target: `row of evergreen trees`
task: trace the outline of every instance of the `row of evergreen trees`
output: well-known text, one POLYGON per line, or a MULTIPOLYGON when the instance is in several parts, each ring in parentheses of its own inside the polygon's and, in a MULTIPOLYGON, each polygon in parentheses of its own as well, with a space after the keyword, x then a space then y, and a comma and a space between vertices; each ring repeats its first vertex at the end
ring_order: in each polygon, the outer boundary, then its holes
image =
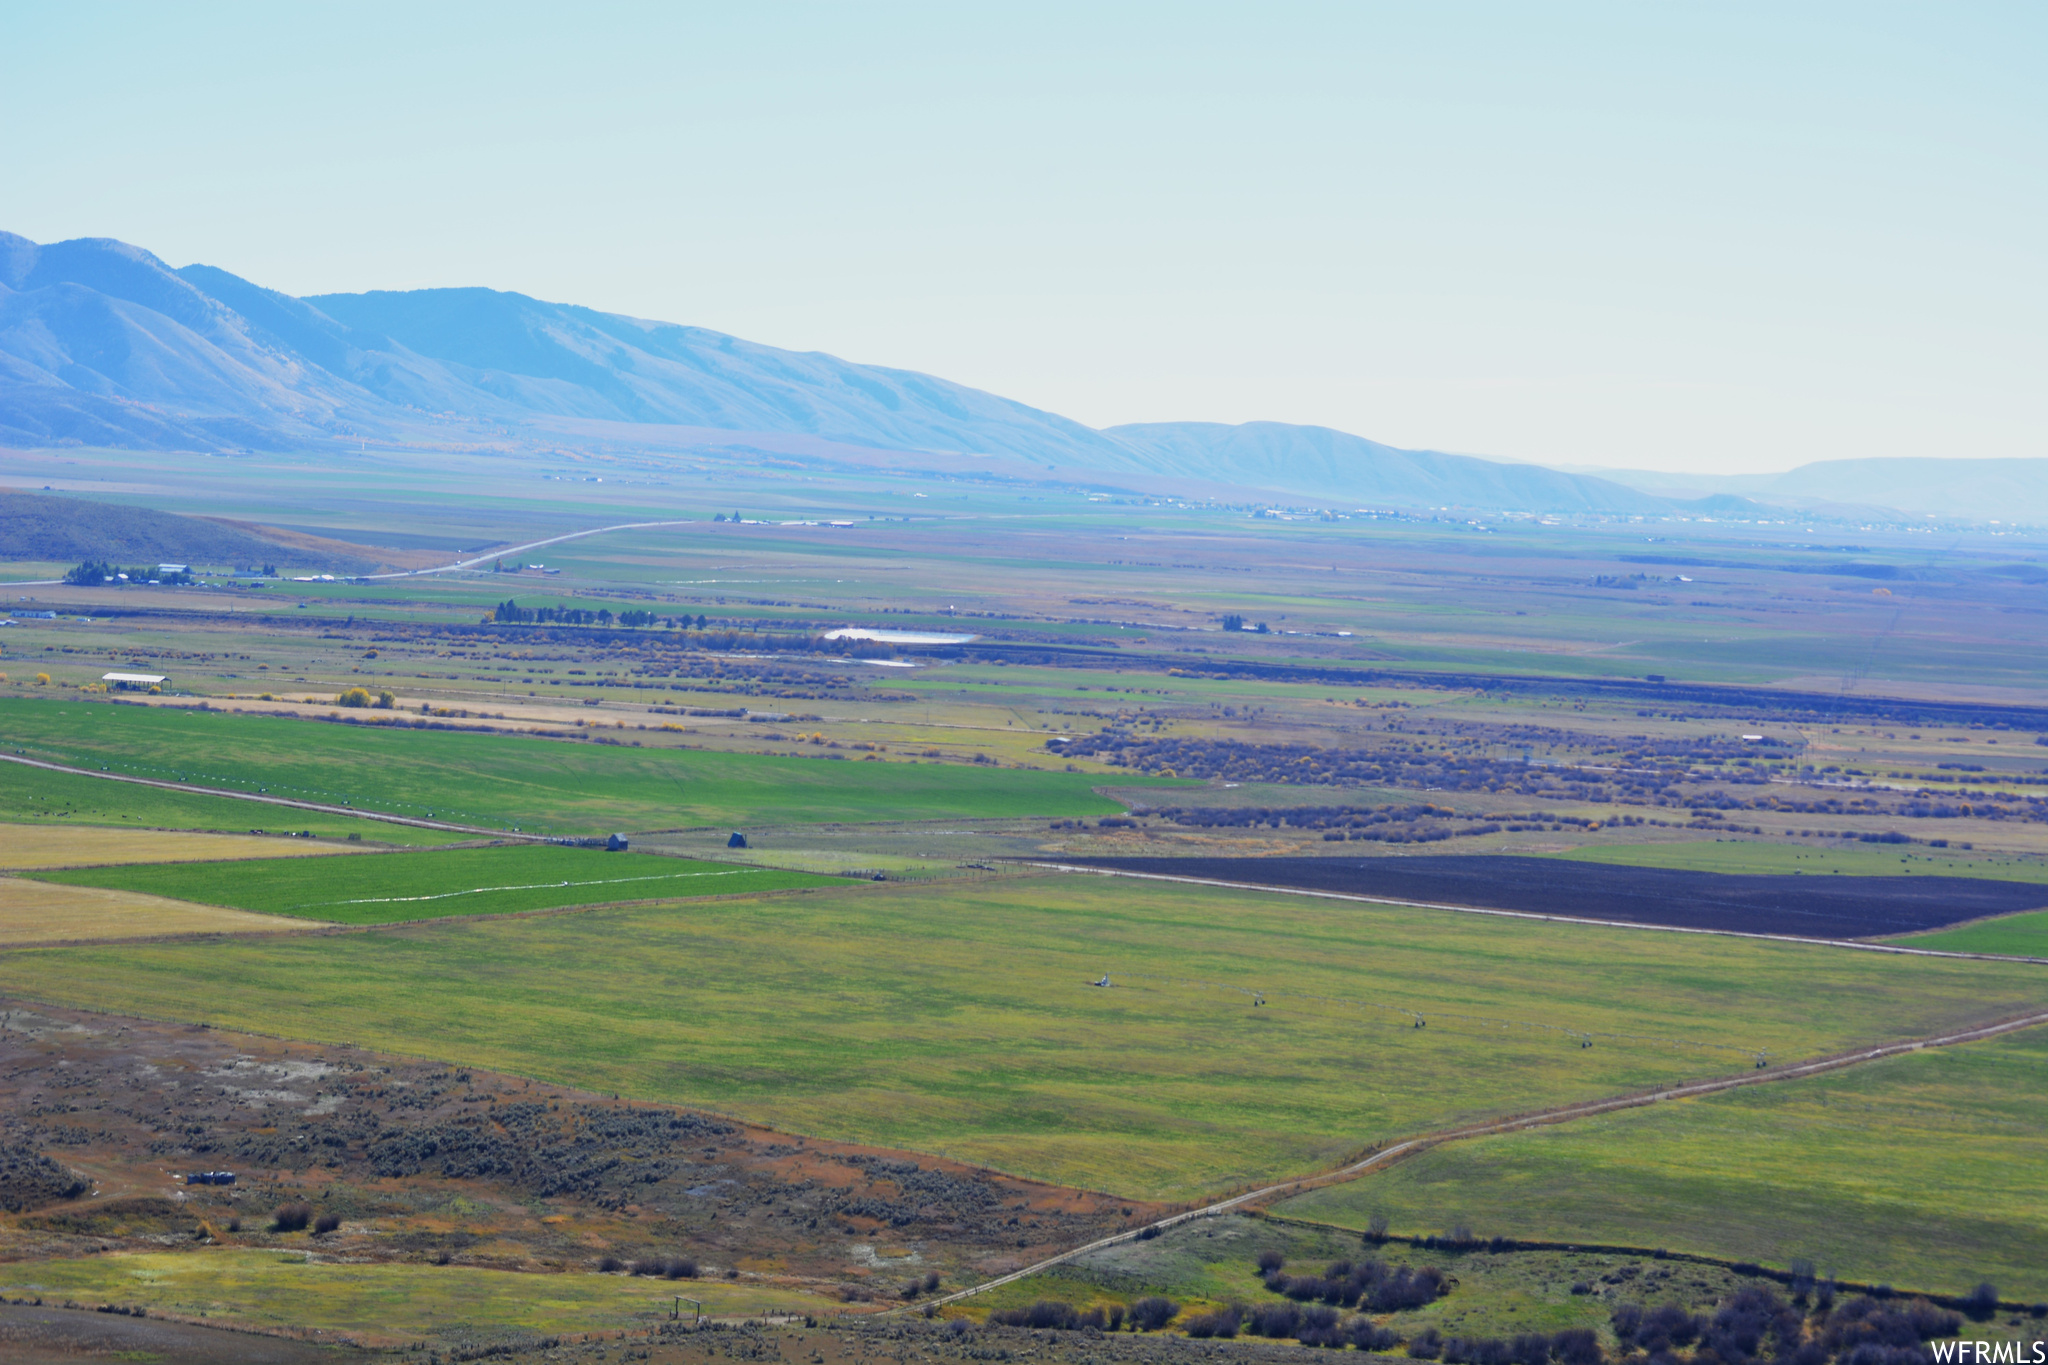
POLYGON ((501 624, 551 624, 608 626, 615 623, 625 627, 642 628, 666 625, 671 628, 705 630, 712 624, 706 615, 671 617, 664 617, 649 609, 628 609, 615 614, 608 607, 591 610, 564 606, 520 607, 513 598, 496 605, 491 620, 501 624))

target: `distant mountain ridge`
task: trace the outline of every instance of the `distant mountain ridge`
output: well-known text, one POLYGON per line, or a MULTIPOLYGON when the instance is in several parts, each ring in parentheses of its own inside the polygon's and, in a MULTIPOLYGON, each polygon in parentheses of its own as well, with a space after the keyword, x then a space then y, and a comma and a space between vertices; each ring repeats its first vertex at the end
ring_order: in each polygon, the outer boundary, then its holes
POLYGON ((1605 479, 1564 473, 1536 465, 1504 463, 1471 456, 1399 449, 1330 428, 1266 422, 1233 425, 1187 422, 1118 425, 1104 430, 1131 449, 1136 468, 1264 487, 1315 490, 1405 507, 1454 507, 1556 511, 1649 512, 1669 510, 1669 502, 1605 479))
POLYGON ((0 443, 29 447, 72 444, 211 450, 337 447, 365 438, 425 451, 447 441, 480 439, 460 424, 499 424, 536 447, 574 442, 573 422, 808 436, 846 445, 930 455, 994 456, 1056 469, 1062 478, 1147 475, 1317 503, 1488 511, 1655 513, 1672 509, 1672 493, 1618 479, 1437 452, 1402 450, 1331 429, 1278 423, 1144 423, 1099 430, 1034 407, 926 374, 774 348, 716 332, 471 287, 292 298, 206 264, 174 270, 146 250, 106 238, 43 245, 0 232, 0 443))
POLYGON ((1904 509, 1928 517, 1959 517, 1992 521, 2048 523, 2048 458, 1886 457, 1815 461, 1782 473, 1714 476, 1627 470, 1574 471, 1629 486, 1652 497, 1695 499, 1707 494, 1748 498, 1783 507, 1824 511, 1861 508, 1904 509))
POLYGON ((173 270, 148 252, 116 241, 87 239, 46 247, 0 233, 0 438, 27 444, 73 441, 156 447, 236 445, 275 447, 352 434, 398 435, 433 413, 506 420, 534 414, 809 434, 900 449, 940 449, 1093 462, 1120 453, 1115 443, 1079 423, 934 377, 771 348, 710 331, 639 320, 482 289, 444 289, 295 299, 207 265, 173 270))

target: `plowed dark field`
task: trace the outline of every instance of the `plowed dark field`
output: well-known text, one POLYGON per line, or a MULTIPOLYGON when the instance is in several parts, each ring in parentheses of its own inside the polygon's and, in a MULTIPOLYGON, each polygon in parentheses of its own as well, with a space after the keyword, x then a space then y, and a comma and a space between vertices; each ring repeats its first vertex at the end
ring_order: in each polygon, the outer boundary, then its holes
POLYGON ((1368 858, 1308 857, 1236 858, 1069 858, 1068 864, 1220 881, 1650 925, 1834 939, 1890 936, 2048 906, 2048 886, 1972 878, 1736 875, 1511 856, 1412 856, 1368 858))

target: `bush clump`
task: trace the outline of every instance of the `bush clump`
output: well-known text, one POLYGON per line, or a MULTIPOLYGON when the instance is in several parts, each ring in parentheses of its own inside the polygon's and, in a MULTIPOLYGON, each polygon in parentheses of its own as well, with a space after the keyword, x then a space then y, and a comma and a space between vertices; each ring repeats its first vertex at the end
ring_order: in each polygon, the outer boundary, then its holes
POLYGON ((700 1267, 697 1261, 690 1257, 676 1256, 647 1258, 634 1261, 630 1269, 632 1275, 651 1278, 678 1279, 696 1279, 700 1273, 700 1267))
POLYGON ((1060 1301, 1040 1300, 1026 1308, 993 1311, 989 1316, 989 1321, 997 1325, 1023 1327, 1041 1330, 1077 1330, 1080 1326, 1080 1315, 1070 1303, 1060 1301))
POLYGON ((1225 1308, 1191 1317, 1183 1324, 1183 1329, 1189 1337, 1201 1339, 1212 1338, 1232 1339, 1237 1335, 1241 1327, 1245 1310, 1240 1305, 1231 1305, 1225 1308))
POLYGON ((353 686, 342 691, 336 698, 336 706, 344 708, 354 708, 395 709, 396 697, 390 691, 371 692, 362 686, 353 686))
POLYGON ((1334 1308, 1384 1313, 1423 1307, 1449 1291, 1446 1277, 1437 1268, 1390 1267, 1374 1258, 1355 1264, 1348 1261, 1334 1262, 1322 1274, 1286 1275, 1277 1256, 1269 1253, 1259 1257, 1263 1280, 1268 1290, 1302 1303, 1319 1302, 1334 1308))
POLYGON ((278 1206, 273 1212, 272 1232, 295 1232, 305 1230, 310 1224, 315 1214, 309 1203, 291 1202, 278 1206))

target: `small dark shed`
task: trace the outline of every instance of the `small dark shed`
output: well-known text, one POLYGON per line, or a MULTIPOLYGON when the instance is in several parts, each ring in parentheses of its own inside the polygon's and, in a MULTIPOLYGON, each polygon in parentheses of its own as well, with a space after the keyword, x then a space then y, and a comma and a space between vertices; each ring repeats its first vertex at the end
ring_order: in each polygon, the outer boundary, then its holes
POLYGON ((746 836, 739 832, 733 832, 730 836, 727 843, 727 848, 748 848, 748 843, 746 836))
POLYGON ((615 832, 607 838, 605 845, 606 851, 623 851, 627 850, 629 842, 626 837, 615 832))

